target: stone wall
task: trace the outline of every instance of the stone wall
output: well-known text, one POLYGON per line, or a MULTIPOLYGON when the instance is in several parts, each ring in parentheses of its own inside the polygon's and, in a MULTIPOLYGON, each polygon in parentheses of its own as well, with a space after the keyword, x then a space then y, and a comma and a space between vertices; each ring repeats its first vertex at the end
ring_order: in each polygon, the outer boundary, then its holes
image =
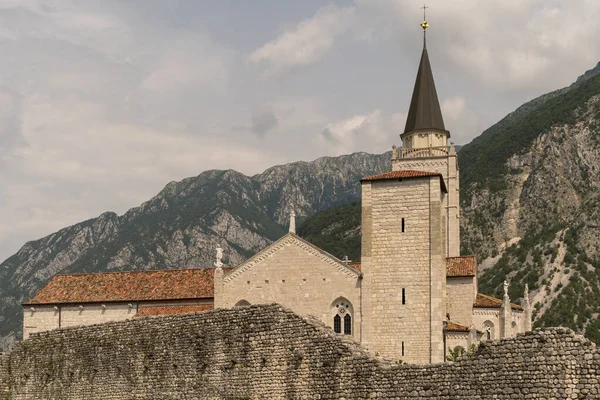
POLYGON ((39 333, 16 347, 9 355, 9 375, 0 357, 0 394, 5 387, 8 400, 59 399, 63 400, 196 399, 416 399, 449 400, 512 399, 597 399, 600 395, 600 353, 593 344, 565 329, 538 331, 498 342, 484 342, 473 358, 467 358, 455 363, 424 366, 392 364, 372 358, 347 338, 335 335, 320 323, 300 317, 275 304, 202 313, 139 319, 39 333))
MULTIPOLYGON (((447 280, 447 295, 446 299, 447 303, 447 311, 450 316, 450 320, 468 327, 473 323, 473 304, 475 300, 474 277, 449 277, 447 280)), ((482 325, 476 325, 476 329, 482 329, 482 325)))

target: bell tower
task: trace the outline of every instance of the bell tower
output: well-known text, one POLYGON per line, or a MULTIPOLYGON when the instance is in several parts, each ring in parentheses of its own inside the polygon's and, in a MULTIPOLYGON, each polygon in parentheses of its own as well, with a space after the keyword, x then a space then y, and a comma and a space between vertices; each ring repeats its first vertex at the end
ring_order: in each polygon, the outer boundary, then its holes
MULTIPOLYGON (((449 134, 445 129, 434 83, 426 47, 424 46, 405 131, 401 136, 407 145, 399 151, 394 146, 392 171, 362 179, 361 242, 361 267, 363 274, 361 297, 363 327, 361 337, 362 343, 375 354, 390 359, 419 364, 444 362, 444 328, 446 296, 446 257, 456 250, 448 251, 446 229, 449 191, 445 177, 457 178, 456 167, 449 166, 449 161, 457 157, 447 145, 449 134)), ((427 29, 428 23, 423 21, 422 28, 427 29)))
POLYGON ((426 44, 426 31, 429 26, 425 20, 421 25, 424 32, 424 43, 407 119, 404 131, 400 136, 403 145, 399 148, 393 147, 392 158, 392 171, 409 170, 415 170, 441 173, 447 185, 448 194, 445 198, 443 206, 446 225, 444 242, 446 258, 460 256, 459 172, 456 153, 453 143, 447 144, 451 134, 445 127, 436 89, 426 44))

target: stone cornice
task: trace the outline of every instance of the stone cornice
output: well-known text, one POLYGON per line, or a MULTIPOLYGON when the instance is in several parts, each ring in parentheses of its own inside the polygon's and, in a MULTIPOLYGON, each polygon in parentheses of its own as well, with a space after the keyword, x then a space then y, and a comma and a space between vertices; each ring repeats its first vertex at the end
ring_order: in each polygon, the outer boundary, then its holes
POLYGON ((224 282, 230 282, 248 270, 259 264, 269 257, 288 245, 295 245, 310 254, 319 258, 337 269, 344 274, 350 277, 359 278, 363 275, 361 273, 348 266, 333 256, 292 233, 288 233, 277 241, 273 243, 234 269, 224 277, 224 282))

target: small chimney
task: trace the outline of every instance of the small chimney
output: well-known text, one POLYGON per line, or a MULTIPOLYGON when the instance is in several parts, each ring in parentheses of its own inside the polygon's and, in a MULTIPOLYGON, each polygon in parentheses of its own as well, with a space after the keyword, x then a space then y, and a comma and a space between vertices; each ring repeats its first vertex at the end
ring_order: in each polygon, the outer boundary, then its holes
POLYGON ((290 216, 289 232, 295 234, 296 234, 296 226, 295 217, 296 215, 294 211, 291 211, 290 216))

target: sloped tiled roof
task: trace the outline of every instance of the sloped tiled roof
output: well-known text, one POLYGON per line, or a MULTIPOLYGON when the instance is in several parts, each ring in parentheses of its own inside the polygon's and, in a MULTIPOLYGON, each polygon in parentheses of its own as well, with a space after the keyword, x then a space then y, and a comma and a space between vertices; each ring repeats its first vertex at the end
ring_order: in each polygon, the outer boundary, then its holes
POLYGON ((447 269, 447 277, 464 277, 475 276, 477 272, 477 262, 475 256, 465 256, 461 257, 450 257, 446 259, 447 269))
POLYGON ((197 305, 175 306, 169 306, 147 307, 142 308, 136 313, 135 317, 146 317, 151 316, 170 315, 187 313, 202 312, 206 311, 213 310, 213 305, 209 304, 205 305, 197 305))
MULTIPOLYGON (((486 295, 477 292, 476 302, 475 300, 474 307, 485 308, 498 308, 502 307, 503 301, 499 299, 486 295)), ((511 309, 522 310, 521 306, 511 303, 511 309)))
POLYGON ((469 327, 458 324, 454 322, 448 322, 446 327, 445 328, 446 331, 461 332, 467 332, 469 331, 469 327))
POLYGON ((412 179, 426 177, 440 177, 440 184, 444 192, 447 192, 446 186, 443 178, 442 174, 436 172, 432 172, 412 170, 401 170, 399 171, 391 171, 386 173, 365 177, 361 179, 361 182, 370 181, 392 180, 397 179, 412 179))
POLYGON ((357 271, 361 272, 361 262, 349 262, 347 265, 352 268, 356 270, 357 271))
POLYGON ((23 305, 44 304, 89 303, 127 301, 146 301, 186 299, 213 298, 214 287, 213 282, 215 269, 193 269, 138 271, 81 274, 57 275, 29 301, 23 305))

